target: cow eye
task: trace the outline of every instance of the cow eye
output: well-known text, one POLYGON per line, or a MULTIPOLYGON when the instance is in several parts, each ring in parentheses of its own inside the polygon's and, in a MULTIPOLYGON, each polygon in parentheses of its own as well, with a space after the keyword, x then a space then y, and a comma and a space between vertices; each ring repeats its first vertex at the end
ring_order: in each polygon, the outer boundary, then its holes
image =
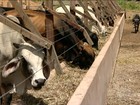
POLYGON ((82 52, 80 50, 79 54, 82 55, 82 52))
POLYGON ((31 65, 29 65, 28 68, 29 72, 32 73, 33 73, 33 69, 31 65))

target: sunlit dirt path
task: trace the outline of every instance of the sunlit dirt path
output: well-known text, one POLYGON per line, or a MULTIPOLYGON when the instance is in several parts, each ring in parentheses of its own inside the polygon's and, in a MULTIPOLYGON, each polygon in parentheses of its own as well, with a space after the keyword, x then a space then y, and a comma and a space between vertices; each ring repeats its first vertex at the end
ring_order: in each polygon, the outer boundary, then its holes
POLYGON ((117 59, 117 61, 113 77, 112 76, 111 82, 109 87, 107 97, 108 95, 107 105, 140 105, 140 30, 137 34, 133 33, 134 29, 133 30, 132 18, 135 13, 136 15, 136 12, 132 11, 127 11, 126 18, 126 20, 124 28, 123 36, 122 38, 120 50, 117 59))

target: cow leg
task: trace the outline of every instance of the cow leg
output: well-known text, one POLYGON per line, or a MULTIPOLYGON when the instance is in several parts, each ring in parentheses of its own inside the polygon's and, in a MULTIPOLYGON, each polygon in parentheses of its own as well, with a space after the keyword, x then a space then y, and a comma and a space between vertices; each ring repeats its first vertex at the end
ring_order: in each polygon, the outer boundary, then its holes
POLYGON ((134 23, 135 33, 137 33, 137 25, 135 24, 134 23))
POLYGON ((138 27, 139 27, 137 23, 137 33, 138 31, 138 27))
POLYGON ((10 105, 12 100, 12 94, 8 94, 4 97, 3 98, 2 100, 1 98, 1 104, 4 105, 10 105))
MULTIPOLYGON (((1 89, 1 84, 0 86, 0 97, 1 97, 2 94, 1 89)), ((1 102, 1 98, 0 98, 0 102, 1 102)), ((1 104, 0 103, 0 105, 1 105, 1 104)))
POLYGON ((2 95, 5 94, 2 98, 1 101, 2 105, 10 105, 10 104, 12 100, 12 94, 8 93, 6 93, 10 90, 8 89, 9 87, 9 83, 8 85, 2 84, 1 89, 1 93, 2 95))
POLYGON ((0 97, 0 105, 2 104, 2 99, 0 97))
POLYGON ((10 104, 12 100, 12 94, 8 94, 7 93, 6 98, 5 102, 6 100, 6 105, 10 105, 10 104))
POLYGON ((137 24, 136 27, 135 31, 137 34, 137 24))
POLYGON ((136 25, 134 24, 135 34, 136 32, 136 25))
POLYGON ((139 30, 139 23, 138 25, 138 32, 139 30))
POLYGON ((134 32, 136 32, 135 26, 135 22, 133 25, 134 25, 134 32))
POLYGON ((6 105, 6 100, 5 102, 6 98, 7 97, 3 96, 2 95, 5 94, 6 90, 5 92, 5 88, 3 84, 1 87, 1 91, 0 89, 2 98, 1 99, 1 103, 2 105, 6 105))
POLYGON ((0 105, 2 105, 2 99, 0 97, 0 105))
POLYGON ((1 98, 1 105, 10 105, 10 104, 12 100, 12 94, 9 94, 4 97, 3 98, 2 100, 1 98))

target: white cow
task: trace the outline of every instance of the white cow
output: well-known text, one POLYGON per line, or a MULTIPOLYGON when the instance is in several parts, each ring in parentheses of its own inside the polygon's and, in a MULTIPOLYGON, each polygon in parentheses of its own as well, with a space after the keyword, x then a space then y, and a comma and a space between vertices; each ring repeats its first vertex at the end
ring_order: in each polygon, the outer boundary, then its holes
MULTIPOLYGON (((92 17, 97 23, 99 25, 99 29, 98 30, 96 26, 92 26, 92 27, 91 31, 93 32, 97 31, 95 32, 100 32, 102 34, 106 34, 107 30, 105 26, 101 24, 101 22, 96 18, 95 14, 89 11, 88 10, 89 13, 92 17)), ((56 12, 63 13, 65 13, 64 9, 62 7, 58 7, 57 9, 56 7, 56 12)), ((82 13, 84 13, 84 9, 80 6, 77 6, 74 8, 82 13)), ((83 18, 80 14, 76 13, 77 16, 82 19, 83 18)), ((70 12, 70 6, 68 5, 66 5, 66 7, 70 12)), ((93 9, 89 6, 88 5, 88 9, 92 10, 93 9)))
MULTIPOLYGON (((10 90, 11 90, 11 93, 15 92, 21 95, 21 94, 25 93, 29 85, 35 88, 36 89, 41 89, 41 88, 45 83, 46 79, 48 79, 50 71, 47 64, 44 60, 45 60, 45 53, 43 50, 43 48, 35 44, 32 44, 25 42, 21 34, 15 31, 2 23, 0 23, 0 68, 1 66, 0 73, 0 83, 1 91, 3 95, 0 98, 4 98, 2 97, 6 95, 2 92, 6 92, 10 90), (26 78, 30 76, 30 78, 26 78), (19 48, 18 50, 16 49, 19 48), (27 79, 26 81, 24 80, 27 79), (30 82, 31 80, 31 84, 30 82)), ((9 15, 11 16, 6 16, 9 18, 19 23, 19 21, 16 17, 9 15)), ((9 101, 8 103, 3 103, 7 105, 8 104, 10 105, 9 101)))

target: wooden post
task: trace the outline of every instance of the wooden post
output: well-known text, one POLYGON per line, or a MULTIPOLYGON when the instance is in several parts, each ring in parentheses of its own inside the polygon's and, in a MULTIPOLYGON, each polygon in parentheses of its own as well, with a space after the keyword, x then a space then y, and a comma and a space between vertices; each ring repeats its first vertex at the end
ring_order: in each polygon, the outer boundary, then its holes
POLYGON ((77 24, 69 19, 62 16, 51 9, 47 7, 44 7, 45 11, 46 10, 57 17, 66 22, 70 25, 82 32, 83 32, 86 39, 90 45, 93 45, 93 42, 89 36, 86 30, 81 26, 77 24))
POLYGON ((70 13, 75 16, 75 10, 74 12, 75 6, 75 4, 76 0, 70 0, 70 13))
POLYGON ((119 13, 122 9, 119 4, 118 4, 116 0, 115 0, 111 2, 115 3, 116 7, 119 13))
POLYGON ((0 0, 0 6, 3 6, 3 0, 0 0))
POLYGON ((77 0, 81 6, 84 10, 84 11, 86 14, 87 15, 94 20, 95 23, 93 24, 96 24, 96 20, 93 19, 88 10, 88 7, 87 9, 81 0, 77 0))
POLYGON ((112 21, 109 19, 113 18, 114 13, 113 10, 112 8, 111 10, 111 5, 109 5, 108 0, 106 1, 101 0, 97 0, 98 5, 100 6, 100 11, 102 12, 100 12, 104 21, 106 21, 108 27, 109 26, 108 22, 109 24, 109 21, 112 21))
POLYGON ((43 46, 45 48, 50 49, 50 48, 52 44, 51 42, 46 39, 42 38, 42 37, 35 34, 26 29, 21 26, 17 24, 11 20, 2 15, 0 15, 0 22, 1 22, 6 25, 13 29, 14 30, 22 34, 23 36, 28 38, 41 46, 43 46))
POLYGON ((66 7, 64 3, 63 4, 62 0, 58 0, 60 5, 61 5, 64 10, 70 19, 71 20, 75 22, 76 22, 75 18, 71 15, 69 11, 66 7))
MULTIPOLYGON (((99 12, 98 6, 95 1, 89 0, 90 5, 94 10, 94 12, 93 12, 97 18, 97 19, 101 21, 100 10, 99 12)), ((90 12, 91 12, 91 11, 90 10, 90 12)))
POLYGON ((101 5, 98 0, 96 1, 98 2, 92 1, 94 0, 89 0, 91 5, 92 5, 95 10, 95 13, 98 19, 99 20, 106 26, 108 26, 108 24, 107 20, 103 19, 105 18, 103 14, 103 12, 101 12, 101 6, 99 5, 101 5))
MULTIPOLYGON (((34 25, 33 25, 31 21, 28 17, 24 12, 21 7, 17 2, 18 1, 12 0, 10 0, 11 3, 17 12, 18 12, 20 16, 23 20, 25 25, 30 31, 36 35, 40 36, 41 38, 41 35, 34 25)), ((49 50, 51 43, 50 45, 50 41, 47 40, 45 41, 48 41, 48 46, 47 46, 49 50)), ((29 37, 29 39, 30 39, 30 38, 29 37)))
POLYGON ((28 0, 27 10, 28 9, 30 9, 30 0, 28 0))
POLYGON ((108 22, 105 17, 105 13, 103 11, 105 10, 102 10, 103 4, 102 6, 100 0, 97 0, 96 4, 94 1, 90 0, 90 1, 93 5, 95 8, 97 6, 96 10, 97 10, 96 14, 97 12, 100 19, 101 18, 102 23, 106 26, 108 26, 108 22))
MULTIPOLYGON (((53 22, 53 15, 46 11, 46 36, 45 37, 49 39, 49 40, 53 42, 54 40, 54 35, 53 22), (51 36, 51 37, 50 38, 50 36, 51 36)), ((46 0, 45 5, 49 8, 53 9, 53 0, 46 0)))
MULTIPOLYGON (((29 29, 30 29, 30 31, 41 37, 41 35, 38 30, 34 26, 31 21, 28 17, 24 12, 21 7, 17 2, 16 0, 10 0, 11 3, 16 10, 19 14, 21 18, 22 18, 24 22, 26 27, 29 29)), ((47 59, 49 62, 49 64, 52 60, 53 65, 54 63, 55 69, 57 74, 60 74, 62 72, 61 69, 59 61, 57 56, 53 45, 51 43, 50 50, 46 50, 48 51, 47 55, 47 59)), ((50 39, 51 41, 54 40, 54 37, 52 37, 54 34, 52 33, 53 31, 53 24, 52 26, 52 31, 51 30, 47 31, 47 35, 50 35, 51 33, 51 35, 52 39, 50 39)), ((50 25, 53 20, 52 18, 46 18, 46 22, 50 22, 49 27, 50 25)), ((49 3, 51 3, 47 5, 50 5, 52 2, 49 0, 48 4, 49 3)), ((47 45, 46 43, 45 46, 47 45)))
POLYGON ((7 7, 12 7, 10 2, 8 0, 7 5, 7 7))
POLYGON ((21 0, 21 5, 23 9, 23 0, 21 0))
POLYGON ((114 15, 113 13, 114 17, 116 13, 117 14, 118 9, 116 7, 116 5, 115 5, 113 0, 109 0, 108 3, 109 4, 110 4, 113 10, 114 15))
POLYGON ((22 8, 23 8, 23 0, 20 0, 19 2, 22 8))
POLYGON ((28 18, 27 14, 25 14, 23 10, 19 4, 16 0, 9 0, 13 6, 20 16, 24 22, 24 23, 26 27, 27 28, 32 32, 36 34, 41 36, 41 35, 37 29, 32 23, 30 19, 28 18))
MULTIPOLYGON (((61 74, 62 73, 62 69, 60 65, 60 63, 58 59, 58 57, 55 50, 54 45, 52 45, 50 50, 47 50, 48 54, 47 52, 47 61, 49 65, 50 68, 55 68, 56 72, 56 74, 61 74)), ((44 37, 47 37, 50 41, 54 42, 54 33, 53 20, 53 16, 50 12, 46 11, 46 36, 44 37)), ((48 8, 53 9, 53 0, 46 0, 45 3, 45 4, 48 8)))
MULTIPOLYGON (((61 1, 63 0, 58 0, 60 4, 70 19, 71 20, 76 23, 77 23, 74 17, 73 17, 65 6, 63 2, 61 1)), ((90 45, 93 45, 93 41, 91 39, 89 35, 85 29, 85 27, 84 29, 83 27, 79 25, 79 26, 81 29, 82 27, 84 31, 83 34, 87 41, 90 45)), ((73 32, 71 32, 71 35, 74 39, 75 41, 75 38, 73 32)), ((87 12, 87 11, 86 10, 86 12, 87 12)))
MULTIPOLYGON (((84 14, 88 15, 86 11, 87 9, 88 11, 88 0, 84 0, 83 3, 84 4, 85 4, 84 14), (85 9, 86 9, 86 10, 85 11, 85 9)), ((88 19, 84 17, 84 23, 89 29, 88 24, 88 19)))
MULTIPOLYGON (((60 4, 68 16, 70 20, 76 23, 77 23, 74 16, 72 15, 71 14, 69 10, 67 9, 65 5, 62 1, 63 0, 58 0, 60 4)), ((79 42, 77 40, 77 38, 75 38, 75 34, 73 33, 71 29, 70 28, 70 33, 75 42, 79 42)))
POLYGON ((25 0, 25 4, 27 7, 27 0, 25 0))

